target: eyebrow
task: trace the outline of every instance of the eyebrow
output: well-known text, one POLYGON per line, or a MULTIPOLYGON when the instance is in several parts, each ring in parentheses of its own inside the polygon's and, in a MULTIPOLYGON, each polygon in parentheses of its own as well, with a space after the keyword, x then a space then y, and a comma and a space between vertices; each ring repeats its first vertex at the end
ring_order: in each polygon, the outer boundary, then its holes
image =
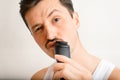
POLYGON ((55 9, 49 13, 47 17, 50 17, 53 13, 57 11, 58 12, 60 11, 56 9, 55 9))

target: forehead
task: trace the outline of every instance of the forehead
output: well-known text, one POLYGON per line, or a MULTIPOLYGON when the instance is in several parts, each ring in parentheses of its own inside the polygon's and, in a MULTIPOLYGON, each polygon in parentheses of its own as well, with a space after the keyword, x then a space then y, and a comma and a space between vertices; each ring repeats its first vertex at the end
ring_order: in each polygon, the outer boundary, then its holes
POLYGON ((31 13, 36 13, 37 15, 38 12, 43 14, 41 15, 42 17, 45 13, 45 15, 54 9, 59 9, 60 11, 60 8, 63 12, 64 9, 62 9, 66 7, 63 7, 59 0, 41 0, 38 4, 29 10, 26 14, 31 13))
POLYGON ((34 25, 32 24, 36 22, 34 21, 41 21, 39 20, 44 21, 42 19, 47 17, 53 10, 58 10, 58 11, 63 13, 64 14, 69 14, 68 10, 63 6, 62 5, 59 1, 60 0, 41 0, 37 5, 32 8, 26 13, 25 18, 26 20, 29 25, 29 26, 34 25))

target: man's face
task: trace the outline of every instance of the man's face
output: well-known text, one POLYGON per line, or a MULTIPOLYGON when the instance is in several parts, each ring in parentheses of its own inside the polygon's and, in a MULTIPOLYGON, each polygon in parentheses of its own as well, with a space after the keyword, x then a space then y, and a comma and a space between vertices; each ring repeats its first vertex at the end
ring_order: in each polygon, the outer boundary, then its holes
POLYGON ((75 13, 73 13, 73 19, 67 9, 60 4, 59 0, 41 0, 43 1, 39 2, 36 6, 31 9, 26 13, 25 18, 29 27, 30 31, 31 31, 32 35, 37 43, 42 49, 43 51, 49 55, 49 56, 54 58, 54 47, 56 40, 63 41, 67 41, 70 46, 70 50, 71 52, 75 49, 76 41, 78 38, 77 34, 77 30, 79 22, 75 15, 75 13))

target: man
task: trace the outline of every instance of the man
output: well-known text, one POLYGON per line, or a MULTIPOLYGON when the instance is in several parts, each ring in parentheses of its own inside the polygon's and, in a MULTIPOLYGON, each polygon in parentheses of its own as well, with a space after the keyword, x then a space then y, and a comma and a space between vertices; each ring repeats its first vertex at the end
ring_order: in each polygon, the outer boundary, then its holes
POLYGON ((88 53, 83 47, 80 41, 78 35, 77 30, 79 27, 79 23, 80 25, 78 14, 74 11, 71 0, 22 0, 20 4, 20 12, 22 17, 31 33, 34 38, 36 42, 46 54, 53 58, 63 63, 55 63, 49 67, 41 70, 34 75, 33 75, 32 79, 45 79, 43 80, 50 79, 59 79, 63 78, 67 80, 93 80, 91 79, 98 80, 120 80, 120 69, 119 69, 112 64, 104 60, 100 60, 100 59, 88 53), (56 41, 67 41, 70 46, 71 59, 66 57, 61 55, 57 55, 54 53, 54 49, 56 41))

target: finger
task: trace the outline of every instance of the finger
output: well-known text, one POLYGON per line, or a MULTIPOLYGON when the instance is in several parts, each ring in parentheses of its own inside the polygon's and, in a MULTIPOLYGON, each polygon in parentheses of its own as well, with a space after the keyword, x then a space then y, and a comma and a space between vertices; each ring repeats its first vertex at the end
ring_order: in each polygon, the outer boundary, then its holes
POLYGON ((63 70, 57 71, 54 73, 54 79, 57 80, 61 80, 61 78, 64 78, 66 80, 72 79, 74 75, 68 70, 64 69, 63 70))
POLYGON ((65 56, 61 55, 55 55, 55 58, 59 61, 61 62, 70 64, 71 65, 75 67, 73 68, 75 68, 81 71, 81 70, 84 71, 85 70, 86 72, 86 68, 84 67, 82 66, 84 65, 79 64, 73 60, 65 56))
POLYGON ((73 60, 63 55, 55 55, 55 59, 56 59, 61 62, 70 64, 71 65, 75 67, 80 67, 80 65, 73 60))
POLYGON ((60 78, 60 73, 62 72, 59 71, 55 71, 57 72, 54 72, 53 80, 59 80, 60 78))
POLYGON ((54 73, 54 78, 57 79, 64 78, 65 79, 69 79, 67 77, 71 75, 72 77, 71 73, 72 74, 70 70, 71 67, 72 66, 66 63, 55 63, 53 67, 54 73))
POLYGON ((70 61, 69 58, 63 55, 60 55, 56 54, 55 57, 55 59, 61 62, 68 63, 70 61))
POLYGON ((64 63, 55 63, 53 67, 53 71, 56 72, 61 70, 64 69, 64 63))
POLYGON ((65 80, 69 79, 67 80, 72 79, 70 80, 77 79, 79 76, 79 80, 81 76, 80 77, 81 73, 81 72, 77 70, 77 69, 70 65, 66 63, 65 65, 64 63, 64 68, 60 70, 55 72, 54 77, 56 79, 64 78, 65 80), (76 78, 76 76, 77 76, 77 77, 76 78))

